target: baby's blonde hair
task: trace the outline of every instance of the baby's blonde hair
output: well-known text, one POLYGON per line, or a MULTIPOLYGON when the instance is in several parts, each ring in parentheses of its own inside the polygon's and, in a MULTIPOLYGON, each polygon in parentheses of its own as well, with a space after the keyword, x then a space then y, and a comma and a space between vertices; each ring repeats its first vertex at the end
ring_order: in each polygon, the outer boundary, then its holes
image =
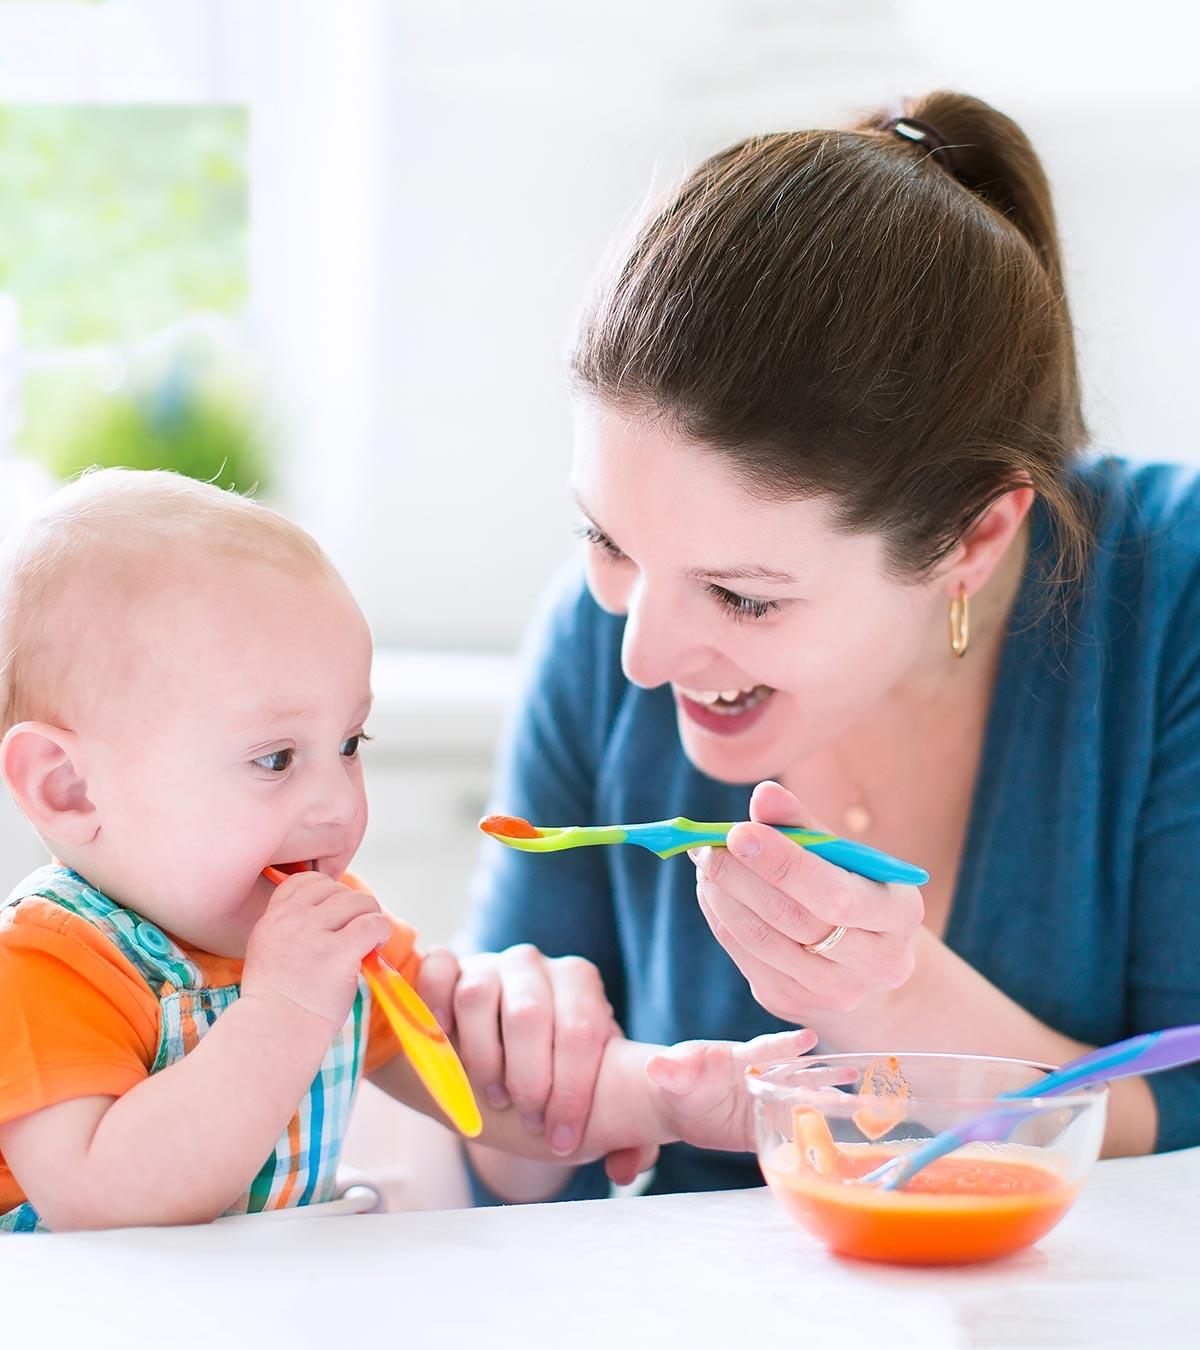
POLYGON ((61 708, 70 667, 83 665, 59 619, 61 607, 78 580, 107 580, 139 590, 154 583, 154 574, 146 569, 185 557, 238 559, 270 564, 301 575, 336 575, 330 562, 309 534, 277 513, 245 497, 166 471, 106 469, 88 472, 50 497, 33 516, 13 530, 0 545, 0 735, 22 720, 56 721, 61 708))

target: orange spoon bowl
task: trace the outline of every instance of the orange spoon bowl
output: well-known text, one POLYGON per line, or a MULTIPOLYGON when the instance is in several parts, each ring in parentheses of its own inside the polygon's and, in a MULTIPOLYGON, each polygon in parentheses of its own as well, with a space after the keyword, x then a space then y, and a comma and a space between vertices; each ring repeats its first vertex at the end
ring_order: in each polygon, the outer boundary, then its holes
POLYGON ((758 1158, 766 1181, 785 1212, 818 1242, 841 1256, 895 1264, 962 1264, 1004 1257, 1041 1239, 1073 1205, 1099 1152, 1105 1126, 1107 1094, 1103 1086, 1088 1087, 1070 1095, 1025 1098, 1021 1106, 1034 1108, 1005 1143, 971 1143, 932 1162, 901 1189, 885 1190, 858 1180, 884 1161, 919 1147, 928 1138, 994 1108, 996 1095, 1024 1087, 1051 1072, 1049 1065, 965 1055, 818 1055, 749 1069, 746 1082, 753 1098, 758 1158))

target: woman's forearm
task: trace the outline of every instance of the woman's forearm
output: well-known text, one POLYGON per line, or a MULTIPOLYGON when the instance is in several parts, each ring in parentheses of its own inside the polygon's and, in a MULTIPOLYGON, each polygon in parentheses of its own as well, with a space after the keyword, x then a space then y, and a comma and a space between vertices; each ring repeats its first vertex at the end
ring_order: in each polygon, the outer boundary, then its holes
MULTIPOLYGON (((1094 1047, 1053 1030, 1016 1003, 928 931, 920 931, 915 972, 906 985, 852 1012, 814 1016, 810 1023, 831 1048, 844 1050, 873 1049, 968 1053, 1012 1057, 1060 1065, 1094 1047)), ((1125 1079, 1112 1085, 1104 1147, 1105 1157, 1151 1153, 1157 1136, 1157 1106, 1144 1078, 1125 1079)))

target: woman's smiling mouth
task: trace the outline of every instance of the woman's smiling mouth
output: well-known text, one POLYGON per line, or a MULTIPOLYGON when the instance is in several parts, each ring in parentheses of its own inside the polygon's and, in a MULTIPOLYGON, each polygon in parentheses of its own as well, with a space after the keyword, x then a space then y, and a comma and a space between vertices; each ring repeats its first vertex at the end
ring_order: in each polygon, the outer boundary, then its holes
POLYGON ((745 731, 761 717, 769 698, 775 691, 769 686, 759 684, 743 689, 713 690, 698 690, 677 685, 673 686, 678 706, 691 720, 705 730, 721 735, 731 735, 745 731))

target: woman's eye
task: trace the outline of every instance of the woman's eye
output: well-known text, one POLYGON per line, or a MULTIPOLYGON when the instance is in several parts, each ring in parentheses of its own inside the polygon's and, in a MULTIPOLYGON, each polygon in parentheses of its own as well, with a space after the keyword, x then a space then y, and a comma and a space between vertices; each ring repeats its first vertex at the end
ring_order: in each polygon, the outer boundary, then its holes
POLYGON ((294 749, 288 748, 273 751, 257 758, 252 762, 257 766, 272 773, 282 773, 291 767, 295 754, 294 749))
POLYGON ((732 613, 735 619, 761 619, 780 608, 779 601, 763 600, 742 596, 716 584, 710 584, 707 589, 723 608, 732 613))
POLYGON ((619 548, 601 531, 591 524, 583 524, 576 528, 576 535, 600 550, 605 556, 614 561, 622 560, 626 557, 619 548))

